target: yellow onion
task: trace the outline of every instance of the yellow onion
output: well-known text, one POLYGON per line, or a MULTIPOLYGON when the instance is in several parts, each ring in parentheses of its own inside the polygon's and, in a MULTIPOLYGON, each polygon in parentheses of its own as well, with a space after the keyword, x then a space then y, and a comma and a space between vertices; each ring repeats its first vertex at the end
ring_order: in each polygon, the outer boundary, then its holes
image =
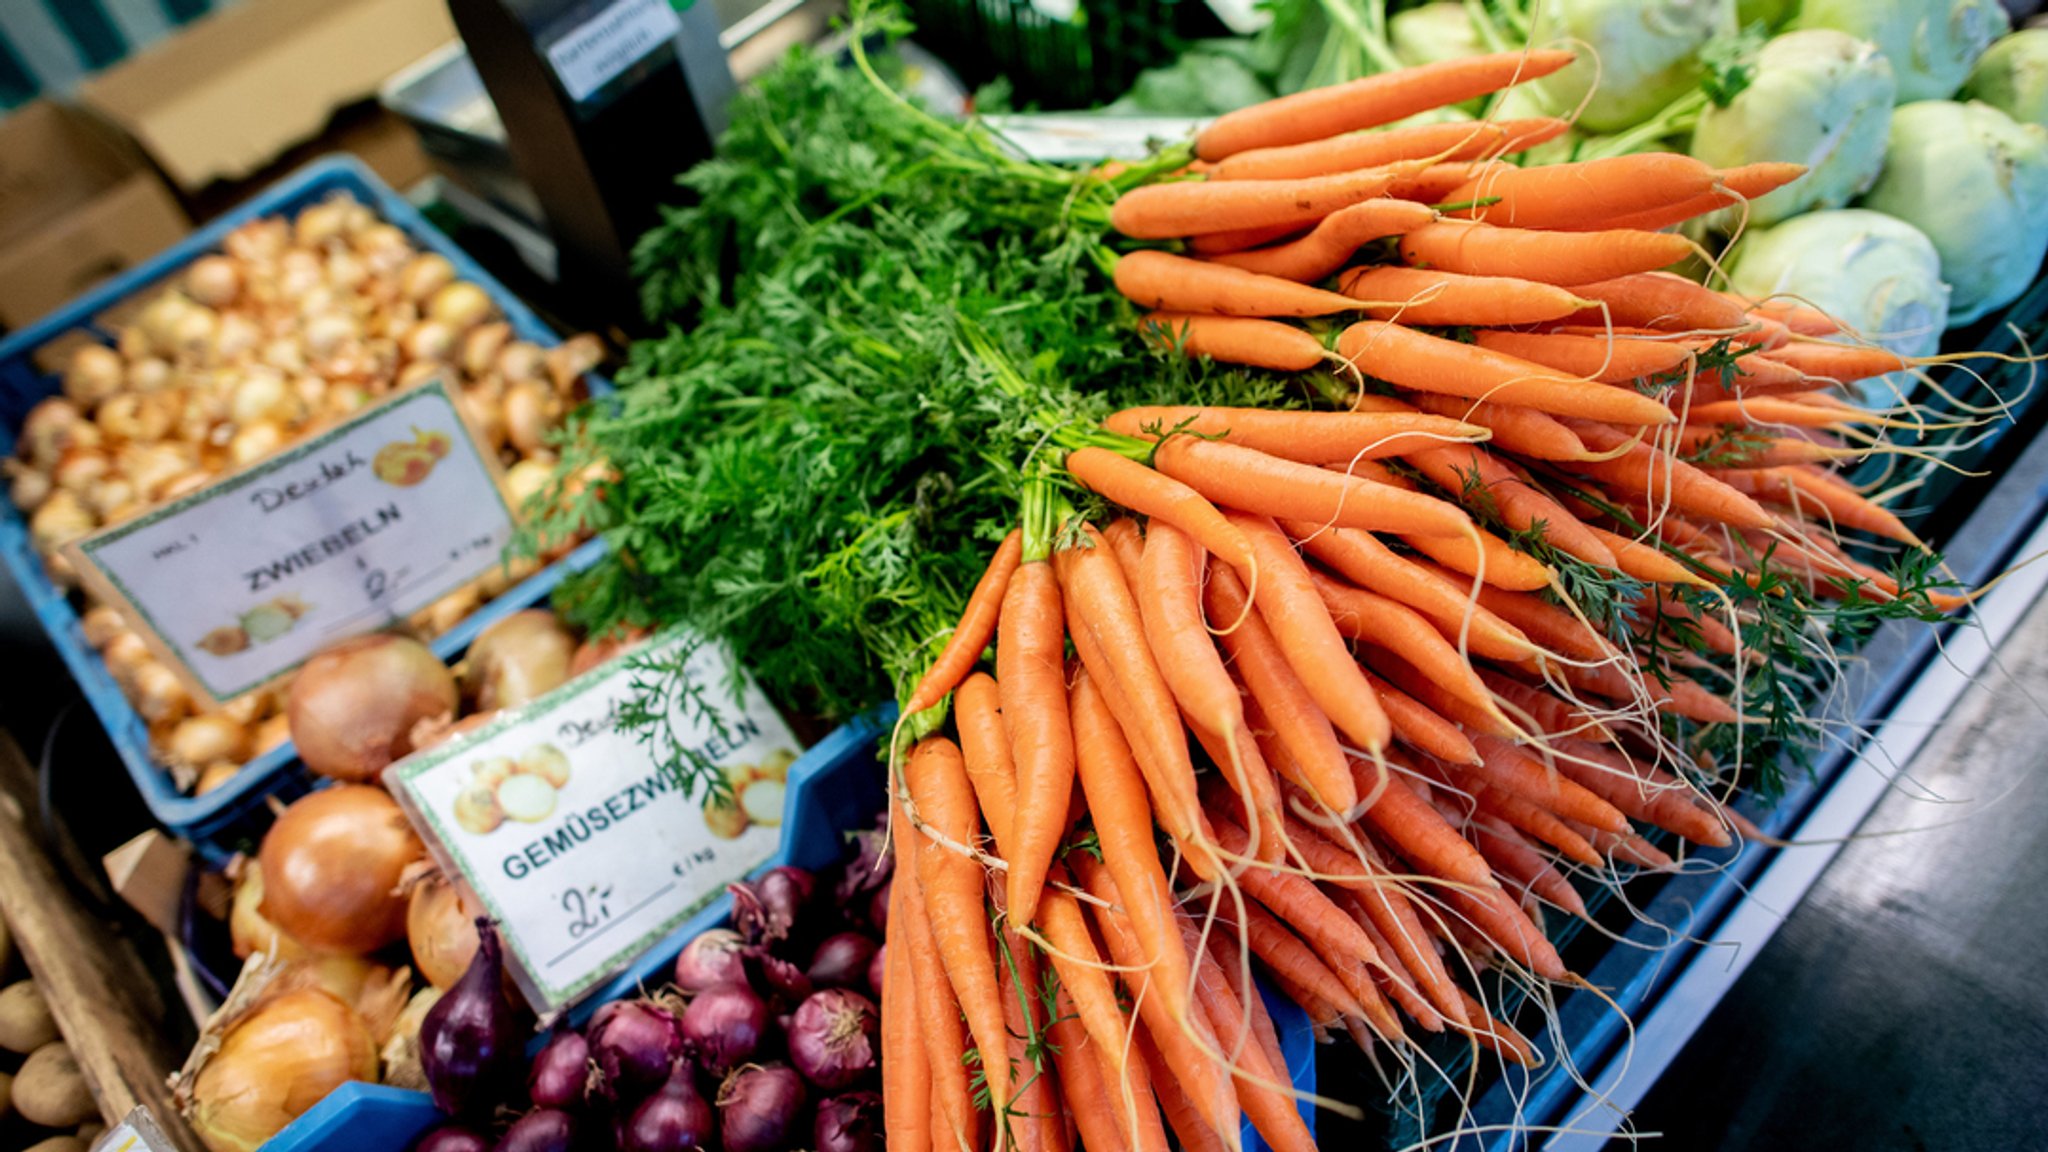
POLYGON ((208 255, 194 262, 188 269, 185 276, 185 291, 196 301, 209 307, 220 308, 232 302, 241 289, 241 275, 239 266, 235 260, 221 255, 208 255))
POLYGON ((98 524, 95 515, 77 494, 68 490, 60 489, 49 494, 30 517, 30 532, 32 541, 39 552, 50 553, 91 532, 98 524))
POLYGON ((167 392, 124 393, 110 397, 101 404, 95 414, 95 423, 108 440, 150 443, 162 440, 174 427, 182 406, 167 392))
POLYGON ((97 448, 81 448, 75 447, 63 453, 52 472, 52 479, 58 488, 72 494, 82 496, 111 472, 113 464, 107 453, 97 448))
POLYGON ((87 609, 80 617, 80 630, 87 643, 96 650, 104 650, 117 638, 128 630, 125 620, 115 608, 104 604, 98 604, 87 609))
POLYGON ((65 397, 81 407, 89 409, 119 391, 123 386, 125 367, 121 357, 116 351, 103 345, 89 343, 80 346, 73 354, 64 374, 62 384, 65 397))
POLYGON ((416 324, 400 338, 401 351, 408 360, 443 362, 450 359, 457 347, 457 331, 448 323, 433 318, 416 324))
POLYGON ((186 1118, 211 1152, 252 1152, 349 1079, 375 1083, 378 1071, 377 1048, 369 1026, 352 1007, 320 988, 298 988, 264 1000, 228 1028, 219 1047, 191 1080, 186 1118))
POLYGON ((480 944, 473 910, 466 909, 460 893, 438 869, 423 876, 412 890, 406 914, 406 934, 417 972, 437 989, 450 988, 468 968, 480 944))
POLYGON ((459 701, 454 675, 422 644, 409 638, 386 634, 356 638, 322 652, 304 665, 291 684, 286 706, 297 751, 313 771, 342 780, 370 780, 392 762, 412 752, 410 733, 418 721, 453 714, 459 701))
POLYGON ((487 293, 478 285, 465 281, 457 281, 446 285, 434 293, 427 306, 428 316, 458 331, 464 331, 489 319, 494 310, 487 293))
POLYGON ((131 685, 131 699, 138 713, 152 726, 168 725, 185 716, 190 711, 192 700, 182 681, 165 665, 153 659, 135 668, 131 685))
POLYGON ((128 365, 126 373, 126 386, 130 391, 152 392, 164 389, 172 379, 171 365, 163 359, 150 356, 135 360, 128 365))
POLYGON ((194 796, 204 795, 229 783, 241 770, 242 764, 232 761, 217 761, 208 764, 201 769, 192 790, 194 796))
POLYGON ((17 508, 26 513, 32 513, 48 498, 55 487, 48 473, 11 460, 5 462, 9 477, 9 496, 17 508))
POLYGON ((73 445, 82 427, 88 427, 78 406, 61 397, 51 397, 34 405, 24 418, 18 437, 20 454, 32 466, 48 469, 54 465, 66 449, 73 445))
POLYGON ((246 757, 249 743, 249 731, 244 725, 218 712, 209 712, 190 717, 180 722, 171 732, 166 751, 170 762, 192 767, 200 767, 216 761, 240 761, 246 757))
POLYGON ((604 358, 604 343, 597 335, 584 333, 573 337, 545 353, 545 363, 548 374, 557 389, 564 395, 570 395, 585 373, 597 367, 604 358))
POLYGON ((511 338, 511 326, 502 320, 476 326, 463 337, 460 359, 461 366, 472 378, 488 374, 499 353, 511 338))
POLYGON ((472 645, 464 661, 461 679, 464 698, 483 710, 518 707, 567 681, 577 639, 551 612, 543 609, 529 609, 514 613, 484 630, 472 645))
POLYGON ((229 920, 230 937, 234 954, 243 960, 257 952, 264 952, 283 962, 309 955, 304 947, 263 916, 260 907, 264 897, 263 877, 260 862, 253 858, 242 858, 237 865, 240 869, 231 898, 229 920))
POLYGON ((446 257, 433 253, 427 253, 415 257, 405 265, 400 274, 400 290, 405 297, 411 300, 423 302, 453 282, 456 274, 453 265, 446 257))
POLYGON ((541 378, 545 365, 545 352, 535 344, 524 341, 515 341, 505 346, 498 355, 495 366, 496 374, 508 381, 534 380, 541 378))
POLYGON ((259 909, 265 918, 308 948, 320 952, 365 954, 396 940, 404 932, 406 903, 398 888, 407 867, 425 856, 424 847, 391 797, 381 789, 369 785, 343 784, 314 792, 290 805, 264 837, 259 857, 265 879, 259 909))
POLYGON ((525 458, 512 465, 504 474, 500 486, 506 500, 515 512, 525 509, 529 503, 547 489, 555 469, 550 461, 537 458, 525 458))
POLYGON ((230 461, 237 467, 248 465, 268 456, 284 446, 288 438, 285 428, 274 420, 264 420, 238 428, 228 445, 230 461))
POLYGON ((425 1092, 428 1085, 420 1060, 419 1031, 426 1016, 443 994, 441 988, 429 985, 416 993, 400 1013, 382 1050, 383 1084, 425 1092))
POLYGON ((535 452, 543 447, 547 436, 560 420, 562 409, 560 396, 541 381, 522 381, 511 385, 506 389, 502 402, 507 441, 522 454, 535 452))
POLYGON ((285 713, 279 712, 265 717, 256 725, 251 742, 255 755, 262 755, 290 740, 289 718, 285 713))
POLYGON ((293 225, 293 239, 298 245, 308 248, 317 247, 329 241, 342 238, 348 222, 351 201, 341 198, 334 198, 301 211, 293 225))

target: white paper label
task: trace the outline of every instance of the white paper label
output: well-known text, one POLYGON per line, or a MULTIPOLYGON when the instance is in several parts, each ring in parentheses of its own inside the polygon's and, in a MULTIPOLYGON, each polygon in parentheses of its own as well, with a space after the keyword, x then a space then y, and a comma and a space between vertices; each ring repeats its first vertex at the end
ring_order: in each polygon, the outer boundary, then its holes
POLYGON ((579 102, 681 33, 681 20, 666 0, 616 0, 548 45, 546 55, 571 99, 579 102))
POLYGON ((132 615, 205 692, 221 702, 260 686, 342 639, 387 627, 500 564, 515 521, 496 484, 495 474, 468 433, 444 385, 438 379, 408 391, 278 455, 136 520, 99 532, 74 546, 86 579, 132 615))
POLYGON ((750 679, 736 705, 728 688, 733 667, 721 649, 675 630, 464 737, 388 767, 383 778, 445 869, 460 875, 499 927, 514 975, 538 1013, 545 1015, 564 1007, 626 967, 737 880, 766 861, 779 845, 784 775, 800 749, 792 732, 750 679), (636 703, 640 683, 664 683, 671 746, 646 744, 619 718, 636 703), (707 779, 714 770, 733 785, 730 802, 715 804, 707 779), (663 767, 669 750, 682 751, 690 766, 679 772, 663 767), (669 674, 678 660, 685 671, 679 679, 669 674), (747 820, 746 809, 768 820, 747 820))
POLYGON ((137 1105, 121 1122, 101 1135, 92 1146, 94 1152, 172 1152, 172 1145, 145 1106, 137 1105))

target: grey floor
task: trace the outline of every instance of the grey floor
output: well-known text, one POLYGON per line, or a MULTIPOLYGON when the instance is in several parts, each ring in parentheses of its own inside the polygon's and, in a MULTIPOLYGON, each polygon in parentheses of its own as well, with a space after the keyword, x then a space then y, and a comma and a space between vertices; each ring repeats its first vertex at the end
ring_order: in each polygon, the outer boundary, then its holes
POLYGON ((1670 1149, 2048 1149, 2048 600, 2038 601, 2001 650, 2002 671, 1988 672, 1958 703, 1908 771, 1921 788, 1948 803, 1896 790, 1875 808, 1858 840, 1846 847, 1643 1102, 1636 1118, 1637 1131, 1664 1134, 1643 1147, 1670 1149))

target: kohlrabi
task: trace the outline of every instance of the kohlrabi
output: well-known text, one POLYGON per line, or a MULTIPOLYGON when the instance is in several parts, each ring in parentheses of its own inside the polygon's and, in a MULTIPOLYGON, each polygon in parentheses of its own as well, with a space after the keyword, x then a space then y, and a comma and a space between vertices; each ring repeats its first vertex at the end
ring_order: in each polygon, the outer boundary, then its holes
POLYGON ((1701 73, 1700 50, 1716 37, 1732 35, 1736 29, 1734 0, 1551 0, 1538 6, 1530 43, 1569 43, 1583 58, 1541 82, 1553 104, 1568 111, 1585 103, 1577 126, 1592 132, 1615 132, 1647 120, 1698 83, 1701 73))
POLYGON ((1456 0, 1436 0, 1397 13, 1388 20, 1387 30, 1393 51, 1403 64, 1411 66, 1481 54, 1487 50, 1464 5, 1456 0))
POLYGON ((1907 221, 1926 234, 1940 254, 1943 278, 1951 285, 1950 325, 1967 323, 2018 297, 2031 282, 2048 250, 2048 128, 2020 123, 1988 104, 1924 101, 1900 106, 1894 111, 1884 170, 1862 205, 1907 221))
POLYGON ((1897 82, 1898 102, 1947 99, 1956 93, 1980 55, 2010 27, 2000 0, 1804 0, 1791 28, 1832 28, 1875 43, 1891 62, 1897 82))
POLYGON ((1690 149, 1693 156, 1720 169, 1761 161, 1789 161, 1807 165, 1806 175, 1750 204, 1748 224, 1768 225, 1813 208, 1838 208, 1872 185, 1884 160, 1894 85, 1890 64, 1872 45, 1836 31, 1815 29, 1785 33, 1767 42, 1751 60, 1748 84, 1719 107, 1711 103, 1699 114, 1690 149))
POLYGON ((1984 102, 2000 109, 2016 120, 2048 127, 2048 28, 2026 28, 2000 39, 1979 60, 1964 86, 1962 97, 1984 102))
POLYGON ((1929 238, 1909 223, 1865 208, 1813 212, 1746 235, 1739 247, 1731 274, 1731 288, 1750 298, 1786 297, 1817 307, 1839 320, 1854 334, 1906 356, 1923 356, 1936 351, 1947 322, 1949 290, 1942 278, 1940 257, 1929 238))

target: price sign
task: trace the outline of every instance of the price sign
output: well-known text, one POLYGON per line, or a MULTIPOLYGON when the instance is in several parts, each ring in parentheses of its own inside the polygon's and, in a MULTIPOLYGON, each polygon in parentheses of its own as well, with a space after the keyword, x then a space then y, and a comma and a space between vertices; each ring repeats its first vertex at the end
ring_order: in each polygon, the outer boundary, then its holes
POLYGON ((443 382, 434 379, 185 498, 74 543, 68 552, 85 583, 102 598, 118 606, 194 688, 223 702, 266 684, 339 640, 390 626, 498 565, 516 524, 499 490, 496 461, 478 449, 443 382))
POLYGON ((545 47, 546 55, 571 100, 579 103, 648 56, 674 41, 682 30, 681 18, 667 0, 613 0, 580 21, 545 47))
POLYGON ((783 777, 800 750, 792 731, 749 679, 733 702, 734 669, 722 649, 673 630, 638 651, 589 673, 467 735, 392 765, 383 778, 446 872, 458 878, 498 923, 515 978, 538 1013, 551 1015, 625 968, 716 897, 725 886, 767 861, 780 842, 783 777), (649 729, 625 718, 646 715, 642 690, 662 682, 655 739, 642 741, 649 729), (713 778, 729 784, 725 801, 714 800, 713 778))

